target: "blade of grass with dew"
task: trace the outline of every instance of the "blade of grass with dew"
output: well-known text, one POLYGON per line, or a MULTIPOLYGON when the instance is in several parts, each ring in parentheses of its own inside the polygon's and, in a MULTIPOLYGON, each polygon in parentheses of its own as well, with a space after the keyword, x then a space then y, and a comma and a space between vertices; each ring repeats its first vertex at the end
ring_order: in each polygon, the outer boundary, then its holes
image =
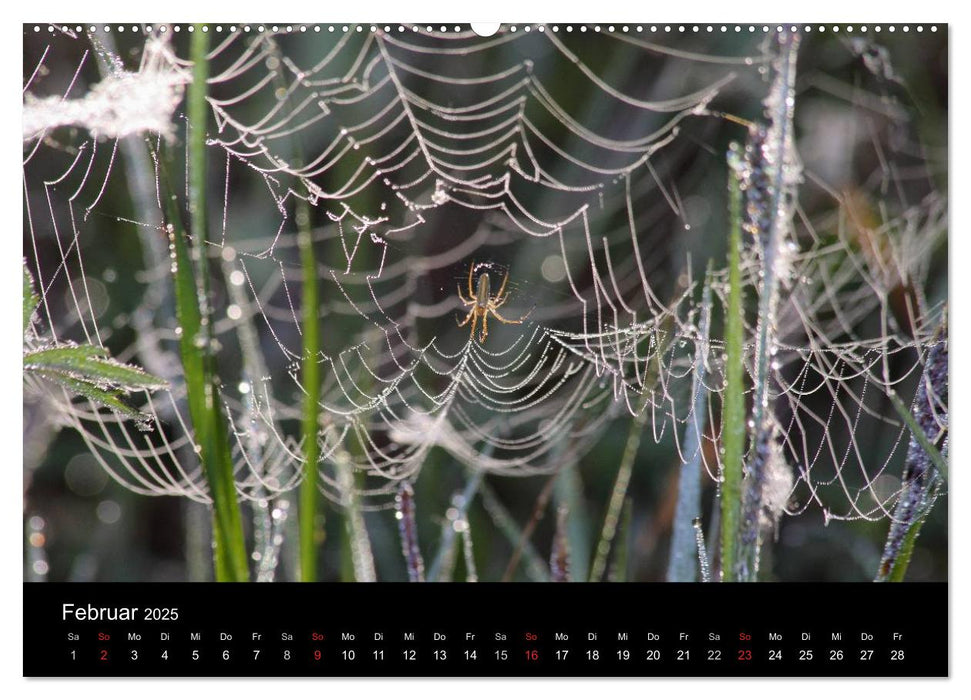
POLYGON ((711 580, 709 561, 705 539, 700 517, 696 517, 692 522, 695 538, 696 557, 702 583, 709 583, 711 580))
MULTIPOLYGON (((584 490, 577 463, 572 461, 564 466, 557 477, 554 489, 554 500, 558 513, 561 508, 565 508, 569 514, 565 527, 570 561, 570 579, 576 581, 586 580, 590 565, 591 539, 590 535, 591 525, 584 498, 584 490)), ((561 454, 554 457, 554 462, 561 459, 561 454)))
MULTIPOLYGON (((911 410, 897 408, 912 430, 905 461, 901 490, 893 516, 875 581, 902 581, 906 574, 917 537, 938 496, 946 478, 946 472, 941 472, 937 463, 943 463, 948 442, 948 369, 949 361, 945 327, 943 323, 937 335, 937 341, 929 351, 911 410), (928 436, 933 431, 942 445, 940 452, 928 436)), ((896 405, 901 400, 894 394, 890 394, 896 405)))
POLYGON ((91 345, 60 345, 33 350, 29 349, 27 343, 30 324, 39 302, 39 298, 35 291, 33 278, 24 261, 23 266, 23 325, 24 341, 23 372, 39 376, 59 384, 70 392, 82 396, 95 403, 107 407, 135 420, 143 420, 147 417, 121 400, 124 395, 134 391, 167 388, 168 383, 136 366, 124 364, 112 358, 106 349, 91 345))
POLYGON ((633 514, 632 498, 628 497, 625 501, 619 526, 617 539, 618 543, 615 549, 615 556, 611 567, 608 573, 608 578, 610 582, 622 583, 628 581, 630 577, 631 552, 633 545, 633 530, 632 526, 633 514))
MULTIPOLYGON (((451 510, 455 510, 455 514, 444 519, 440 544, 436 554, 428 571, 428 581, 439 581, 442 574, 444 565, 449 561, 454 561, 455 536, 456 532, 453 526, 457 521, 467 521, 467 515, 468 509, 476 495, 482 482, 483 473, 481 469, 469 470, 469 477, 463 492, 454 498, 451 510)), ((490 445, 485 452, 486 457, 490 456, 492 451, 492 445, 490 445)))
MULTIPOLYGON (((717 490, 715 496, 711 501, 709 513, 709 523, 707 537, 709 542, 714 543, 720 542, 721 522, 721 511, 718 493, 717 490)), ((718 569, 714 568, 721 563, 717 558, 719 555, 719 547, 714 545, 707 549, 707 565, 710 571, 715 571, 717 576, 718 569)))
POLYGON ((921 514, 905 525, 899 548, 894 556, 888 559, 885 553, 886 571, 883 564, 875 580, 879 582, 883 581, 890 582, 901 582, 905 580, 917 538, 937 499, 939 491, 936 487, 920 510, 921 514))
POLYGON ((302 581, 315 581, 317 576, 317 554, 316 535, 319 525, 318 463, 320 452, 317 436, 320 416, 320 398, 321 376, 318 360, 320 351, 319 305, 316 262, 312 239, 309 207, 306 201, 298 196, 295 215, 298 227, 298 245, 300 252, 303 280, 302 317, 302 383, 305 394, 301 427, 304 456, 304 473, 299 487, 300 577, 302 581))
POLYGON ((199 306, 200 294, 192 271, 189 250, 181 228, 175 229, 177 218, 171 218, 170 240, 174 251, 173 269, 176 283, 176 311, 181 331, 179 341, 190 414, 204 472, 211 491, 213 514, 214 560, 217 581, 240 581, 248 579, 248 564, 240 511, 235 489, 232 460, 229 450, 227 429, 220 402, 212 365, 211 349, 204 330, 199 306))
POLYGON ((891 390, 889 397, 893 406, 910 431, 912 436, 924 451, 944 479, 948 481, 948 469, 947 462, 941 453, 933 443, 895 392, 891 390))
MULTIPOLYGON (((341 580, 348 582, 376 581, 376 571, 369 534, 367 530, 358 495, 360 473, 355 469, 354 459, 362 460, 366 458, 360 440, 354 440, 348 445, 349 449, 341 449, 333 458, 336 485, 339 495, 339 506, 335 511, 335 516, 328 520, 336 532, 340 533, 341 551, 341 580)), ((370 388, 368 381, 373 375, 367 374, 358 379, 358 384, 366 393, 370 388)))
POLYGON ((478 582, 477 568, 475 563, 472 538, 468 521, 462 521, 461 539, 463 554, 463 561, 465 565, 465 583, 471 583, 478 582))
MULTIPOLYGON (((754 391, 751 421, 754 433, 761 437, 753 442, 760 450, 775 438, 769 405, 770 359, 775 350, 776 314, 779 295, 779 268, 784 258, 785 238, 796 171, 793 137, 796 68, 799 39, 799 33, 782 32, 776 37, 779 47, 779 56, 773 63, 776 74, 765 103, 770 122, 769 128, 760 133, 750 129, 750 139, 757 142, 764 137, 764 143, 755 154, 760 177, 764 177, 768 192, 760 191, 756 213, 758 229, 755 233, 761 244, 761 287, 759 297, 754 366, 754 391), (762 230, 766 222, 769 230, 762 230), (760 139, 752 139, 757 133, 760 139)), ((758 453, 749 463, 743 483, 743 489, 735 556, 735 581, 755 581, 758 575, 764 486, 767 461, 758 453)), ((753 201, 749 198, 751 216, 753 201)))
POLYGON ((694 363, 694 372, 692 394, 694 398, 691 418, 686 425, 684 451, 690 458, 682 465, 679 475, 678 494, 672 531, 667 582, 692 582, 696 580, 696 546, 693 521, 701 515, 701 476, 703 456, 703 435, 707 416, 708 394, 705 382, 711 317, 712 264, 709 264, 702 295, 701 318, 694 363))
POLYGON ((213 578, 212 556, 214 535, 212 531, 213 521, 209 507, 205 504, 185 499, 182 506, 183 540, 185 552, 186 579, 191 582, 211 582, 213 578))
MULTIPOLYGON (((741 265, 741 193, 737 176, 738 163, 731 163, 729 169, 730 230, 729 235, 728 290, 725 314, 725 386, 722 403, 722 466, 719 491, 721 500, 720 521, 721 542, 720 565, 723 580, 734 581, 735 546, 738 530, 741 499, 742 464, 744 453, 746 428, 743 348, 744 318, 741 265)), ((737 150, 729 152, 729 159, 738 159, 737 150)))
POLYGON ((594 560, 589 575, 589 581, 594 582, 601 581, 606 571, 609 555, 632 474, 634 464, 647 420, 647 403, 649 394, 646 389, 640 400, 637 414, 632 418, 624 450, 604 519, 600 537, 596 547, 594 560))
POLYGON ((219 400, 209 314, 208 264, 205 252, 206 232, 206 166, 205 139, 207 119, 208 35, 197 26, 191 41, 191 57, 193 61, 193 79, 187 94, 189 165, 189 208, 192 224, 196 271, 193 275, 193 263, 181 220, 163 164, 159 159, 160 184, 166 204, 176 301, 176 312, 181 332, 179 340, 190 414, 203 468, 211 493, 213 514, 214 566, 218 581, 245 581, 249 579, 248 560, 228 441, 227 427, 219 400))
POLYGON ((168 385, 165 381, 150 374, 135 366, 123 364, 111 358, 105 349, 89 345, 63 346, 29 352, 23 358, 25 370, 35 370, 66 375, 78 380, 96 384, 114 386, 126 391, 163 388, 168 385))
POLYGON ((406 564, 410 582, 425 582, 425 570, 418 539, 417 522, 415 511, 414 491, 409 481, 400 481, 395 500, 395 516, 398 522, 402 551, 406 564))
POLYGON ((337 460, 337 476, 342 502, 346 511, 345 528, 355 582, 373 582, 377 580, 375 564, 369 535, 359 501, 356 473, 348 458, 337 460))
POLYGON ((73 395, 84 397, 92 402, 108 408, 136 421, 144 421, 147 417, 136 409, 123 402, 119 393, 113 391, 105 390, 90 382, 60 373, 41 370, 32 370, 25 368, 25 371, 30 371, 34 374, 61 386, 73 395))
POLYGON ((569 519, 569 509, 564 505, 560 505, 557 510, 556 523, 550 557, 551 582, 569 582, 571 578, 571 568, 570 545, 567 531, 569 519))
POLYGON ((35 291, 33 278, 27 266, 25 258, 22 263, 22 270, 23 280, 22 284, 23 334, 26 336, 32 317, 40 302, 39 298, 35 291))

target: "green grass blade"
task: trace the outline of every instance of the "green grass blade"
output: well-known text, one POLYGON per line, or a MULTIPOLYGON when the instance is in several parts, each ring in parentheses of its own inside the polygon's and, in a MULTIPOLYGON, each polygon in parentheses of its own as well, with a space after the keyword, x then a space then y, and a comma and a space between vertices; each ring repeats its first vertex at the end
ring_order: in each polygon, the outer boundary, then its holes
POLYGON ((948 481, 948 465, 943 456, 918 423, 911 412, 904 404, 895 392, 891 390, 889 397, 897 413, 906 424, 914 438, 930 459, 945 480, 948 481))
POLYGON ((936 491, 928 500, 919 517, 907 525, 900 550, 894 558, 885 579, 879 576, 877 580, 885 580, 891 582, 900 582, 904 581, 918 536, 922 527, 930 513, 936 498, 936 491))
POLYGON ((590 570, 589 581, 598 582, 602 580, 606 571, 612 545, 617 529, 638 452, 647 421, 648 413, 646 408, 649 392, 645 389, 641 399, 637 414, 632 418, 624 450, 604 519, 599 539, 595 551, 594 560, 590 570))
POLYGON ((146 416, 123 402, 118 392, 103 389, 89 382, 70 375, 54 371, 42 369, 35 369, 34 372, 39 376, 59 384, 72 393, 82 396, 96 403, 118 412, 129 418, 136 420, 145 420, 146 416))
MULTIPOLYGON (((187 92, 187 108, 188 128, 187 133, 188 161, 188 209, 190 220, 190 227, 197 253, 195 257, 197 281, 201 291, 208 292, 208 263, 205 246, 208 232, 207 163, 206 136, 209 110, 207 100, 208 94, 209 62, 208 58, 209 36, 207 32, 202 31, 202 25, 195 25, 191 41, 190 56, 193 66, 192 79, 187 92)), ((200 298, 200 303, 205 313, 208 308, 208 298, 200 298)))
POLYGON ((213 519, 216 577, 220 581, 248 580, 248 563, 239 506, 236 495, 226 422, 223 415, 212 365, 211 346, 203 329, 202 318, 198 304, 200 297, 194 277, 188 245, 182 231, 173 229, 171 235, 175 257, 176 312, 181 327, 180 350, 186 381, 189 410, 202 463, 213 501, 213 519))
POLYGON ((195 257, 190 251, 183 224, 163 162, 158 160, 164 200, 166 204, 171 251, 177 315, 180 331, 179 344, 186 384, 188 404, 197 446, 213 503, 214 566, 217 581, 244 581, 249 579, 248 560, 228 441, 228 429, 219 399, 208 306, 208 261, 205 253, 206 231, 206 169, 205 138, 207 118, 208 35, 196 26, 191 45, 191 54, 194 62, 193 79, 188 91, 190 191, 189 200, 195 257))
POLYGON ((631 551, 633 546, 632 511, 632 499, 628 497, 625 502, 623 509, 618 532, 615 557, 608 576, 608 581, 621 583, 629 580, 630 574, 631 551))
MULTIPOLYGON (((947 482, 946 460, 949 423, 947 380, 948 376, 949 354, 946 341, 935 343, 928 353, 915 398, 909 411, 894 391, 889 392, 892 403, 911 431, 911 436, 903 470, 902 486, 887 537, 875 581, 902 581, 906 574, 917 537, 937 498, 947 482), (933 440, 928 434, 931 430, 936 433, 933 440)), ((938 332, 937 341, 947 338, 946 324, 942 324, 938 332)))
POLYGON ((109 357, 105 349, 89 345, 64 346, 29 352, 23 359, 25 370, 32 370, 54 372, 93 384, 111 386, 126 391, 145 389, 158 389, 167 386, 166 382, 134 366, 123 364, 109 357))
MULTIPOLYGON (((583 484, 577 463, 573 461, 564 466, 557 477, 554 487, 554 497, 557 513, 565 509, 568 515, 565 525, 566 544, 569 551, 570 569, 570 580, 583 582, 587 578, 590 566, 591 536, 591 523, 585 503, 583 484)), ((557 456, 555 461, 560 461, 561 457, 557 456)))
POLYGON ((569 518, 569 509, 564 505, 560 505, 557 510, 556 522, 550 559, 551 582, 571 582, 571 558, 569 538, 567 533, 569 518))
MULTIPOLYGON (((722 403, 722 432, 723 448, 720 490, 721 504, 721 548, 720 559, 723 580, 733 580, 735 564, 735 545, 738 532, 741 501, 741 488, 746 427, 743 347, 744 321, 741 263, 741 193, 735 167, 729 167, 729 217, 728 292, 725 313, 725 386, 722 403)), ((737 158, 737 152, 731 151, 728 158, 737 158)))
POLYGON ((298 228, 298 241, 303 277, 302 320, 302 355, 301 382, 305 393, 301 427, 304 457, 304 472, 299 489, 299 549, 300 581, 315 581, 317 577, 317 554, 316 535, 320 517, 318 481, 319 442, 317 438, 320 416, 320 404, 321 376, 319 360, 320 344, 319 304, 316 260, 313 248, 309 206, 306 200, 298 197, 295 216, 298 228))

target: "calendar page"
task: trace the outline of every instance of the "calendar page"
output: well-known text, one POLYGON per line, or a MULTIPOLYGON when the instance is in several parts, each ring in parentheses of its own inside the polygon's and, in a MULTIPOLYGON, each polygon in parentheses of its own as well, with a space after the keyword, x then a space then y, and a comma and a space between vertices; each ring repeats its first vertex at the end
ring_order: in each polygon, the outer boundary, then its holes
POLYGON ((23 24, 23 556, 25 676, 557 677, 948 676, 948 79, 947 24, 680 24, 627 22, 591 24, 277 23, 23 24))

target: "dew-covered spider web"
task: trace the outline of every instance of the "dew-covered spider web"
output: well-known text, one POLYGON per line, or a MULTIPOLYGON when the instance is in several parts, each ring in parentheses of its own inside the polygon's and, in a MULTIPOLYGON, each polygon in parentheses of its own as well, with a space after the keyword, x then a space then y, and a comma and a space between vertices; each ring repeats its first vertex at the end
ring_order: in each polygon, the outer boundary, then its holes
MULTIPOLYGON (((299 237, 310 235, 320 302, 320 485, 327 497, 342 503, 350 487, 365 507, 388 508, 401 481, 414 481, 435 447, 468 469, 509 476, 550 474, 590 453, 608 430, 627 430, 625 416, 644 414, 645 439, 673 444, 680 464, 700 456, 712 483, 720 476, 728 208, 726 152, 731 141, 746 143, 749 123, 764 120, 778 57, 762 32, 685 36, 630 26, 505 26, 493 37, 415 26, 210 27, 207 151, 214 340, 240 499, 261 500, 292 491, 302 478, 305 451, 301 433, 304 270, 299 237), (490 275, 486 298, 474 301, 482 274, 490 275), (702 433, 700 443, 684 437, 692 424, 702 433)), ((915 129, 914 94, 870 41, 806 36, 802 44, 795 102, 797 193, 785 234, 778 308, 772 319, 768 404, 786 469, 773 496, 787 513, 823 512, 827 518, 881 520, 892 514, 910 432, 888 397, 899 394, 909 405, 946 316, 946 143, 928 149, 915 129)), ((42 301, 32 324, 33 344, 92 343, 167 380, 170 388, 131 396, 146 418, 136 422, 36 378, 26 379, 25 395, 42 397, 47 415, 76 430, 109 474, 134 492, 210 500, 186 405, 172 288, 167 196, 184 205, 189 178, 185 92, 192 75, 186 31, 142 26, 123 34, 60 26, 24 34, 24 253, 42 301)), ((746 375, 753 384, 762 256, 749 234, 744 249, 746 375)))

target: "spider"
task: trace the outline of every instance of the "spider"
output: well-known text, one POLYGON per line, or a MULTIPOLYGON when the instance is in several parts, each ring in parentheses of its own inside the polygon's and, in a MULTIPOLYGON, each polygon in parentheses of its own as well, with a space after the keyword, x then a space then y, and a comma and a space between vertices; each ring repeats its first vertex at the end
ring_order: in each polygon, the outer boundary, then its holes
POLYGON ((480 333, 480 342, 484 342, 488 334, 487 320, 490 313, 499 321, 506 324, 521 324, 530 314, 531 310, 518 320, 505 319, 497 310, 506 302, 508 295, 504 293, 509 275, 507 270, 498 292, 494 297, 489 294, 491 290, 489 273, 485 272, 478 276, 477 289, 473 290, 472 282, 475 263, 473 262, 469 269, 468 284, 469 298, 464 295, 460 284, 457 289, 464 306, 472 306, 465 319, 458 324, 460 328, 472 321, 470 337, 475 335, 477 321, 481 316, 482 326, 480 333))

